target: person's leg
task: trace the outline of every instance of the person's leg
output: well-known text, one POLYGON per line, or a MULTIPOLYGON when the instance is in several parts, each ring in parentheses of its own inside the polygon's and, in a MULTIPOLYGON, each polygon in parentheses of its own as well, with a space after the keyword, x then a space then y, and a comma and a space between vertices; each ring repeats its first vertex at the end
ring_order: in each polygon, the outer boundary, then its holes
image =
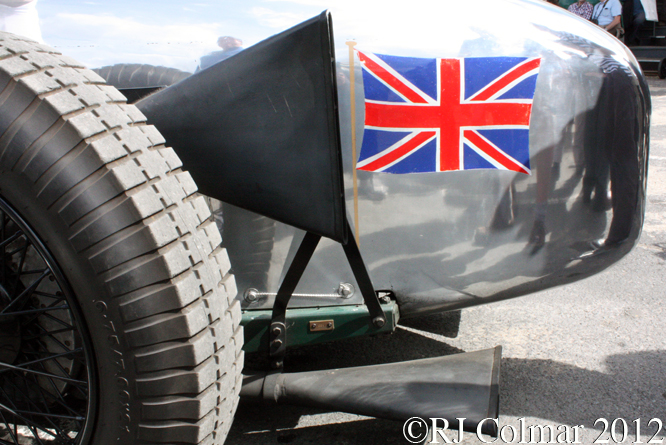
POLYGON ((628 46, 632 46, 640 44, 640 41, 638 37, 638 33, 640 28, 645 22, 645 12, 642 12, 637 15, 633 17, 631 27, 626 29, 625 40, 625 44, 628 46))

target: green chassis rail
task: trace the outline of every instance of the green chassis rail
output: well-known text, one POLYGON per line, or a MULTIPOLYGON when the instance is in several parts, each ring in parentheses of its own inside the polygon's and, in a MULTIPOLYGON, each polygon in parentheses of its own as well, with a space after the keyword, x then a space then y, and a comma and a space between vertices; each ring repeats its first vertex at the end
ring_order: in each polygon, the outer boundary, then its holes
MULTIPOLYGON (((356 337, 366 335, 393 332, 399 320, 399 312, 398 305, 393 301, 381 305, 387 321, 380 329, 371 323, 370 315, 365 305, 328 306, 311 308, 288 309, 286 315, 287 336, 288 346, 309 345, 356 337)), ((241 324, 244 328, 245 345, 243 349, 247 352, 268 351, 269 337, 268 329, 271 323, 272 310, 247 310, 243 312, 241 324)))

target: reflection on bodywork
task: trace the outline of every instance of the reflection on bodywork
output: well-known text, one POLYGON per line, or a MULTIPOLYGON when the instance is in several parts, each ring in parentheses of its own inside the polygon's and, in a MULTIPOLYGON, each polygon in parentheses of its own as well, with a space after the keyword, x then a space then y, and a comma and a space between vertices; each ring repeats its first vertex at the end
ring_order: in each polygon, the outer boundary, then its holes
MULTIPOLYGON (((543 57, 530 124, 531 177, 508 171, 474 171, 404 175, 358 171, 360 245, 376 288, 394 290, 404 316, 457 308, 513 297, 583 278, 607 267, 629 250, 639 234, 643 211, 644 179, 650 99, 632 58, 626 53, 609 49, 601 35, 596 42, 536 24, 532 38, 524 42, 523 54, 543 57)), ((339 246, 332 244, 320 247, 296 292, 332 290, 341 280, 354 283, 339 246)), ((278 225, 276 233, 285 233, 283 241, 276 244, 275 263, 269 274, 269 287, 277 286, 284 267, 277 264, 288 264, 292 229, 278 225)), ((349 65, 341 60, 339 70, 341 122, 349 121, 349 65)), ((476 55, 489 45, 491 35, 462 47, 458 56, 476 55)), ((348 210, 353 209, 349 150, 343 150, 348 210)), ((356 116, 357 141, 363 133, 363 117, 356 116)), ((356 65, 356 91, 363 92, 362 76, 356 65)), ((356 110, 363 110, 363 94, 357 94, 356 110)), ((313 301, 294 299, 292 305, 313 305, 313 301)), ((350 138, 349 129, 343 126, 342 143, 350 138)))
MULTIPOLYGON (((404 316, 458 308, 521 295, 573 281, 603 270, 628 252, 638 236, 643 214, 650 99, 636 60, 616 39, 599 28, 545 2, 526 0, 470 0, 458 3, 413 1, 398 26, 393 12, 361 2, 352 7, 342 0, 331 7, 334 25, 340 129, 348 220, 353 222, 375 289, 393 290, 404 316), (352 152, 352 127, 358 149, 365 139, 365 86, 359 57, 349 60, 349 40, 368 53, 427 59, 450 59, 503 57, 541 60, 529 125, 529 175, 508 170, 469 170, 402 175, 356 170, 352 152), (478 11, 473 22, 454 21, 443 28, 439 16, 463 16, 471 10, 478 11), (354 188, 354 170, 358 180, 354 188)), ((233 36, 247 47, 321 11, 325 6, 277 2, 274 10, 294 8, 304 14, 285 24, 248 16, 232 27, 214 28, 213 21, 223 13, 239 16, 239 9, 252 8, 256 1, 215 9, 199 3, 187 11, 171 6, 157 12, 156 21, 176 10, 183 14, 182 26, 153 32, 153 25, 122 19, 111 9, 98 22, 90 19, 103 5, 67 4, 56 12, 46 1, 42 13, 43 32, 50 44, 69 45, 68 34, 60 28, 76 19, 84 43, 91 28, 102 31, 94 47, 74 43, 66 51, 94 67, 123 62, 141 62, 193 70, 201 57, 212 51, 219 36, 233 36), (108 23, 130 23, 137 33, 130 38, 108 32, 108 23), (204 17, 211 23, 194 28, 191 24, 204 17)), ((261 271, 255 276, 239 277, 239 296, 249 287, 274 294, 304 234, 289 226, 271 223, 262 246, 261 271)), ((296 291, 299 295, 335 294, 342 282, 357 286, 340 244, 322 240, 296 291)), ((235 270, 247 270, 239 265, 251 258, 254 246, 238 246, 246 257, 234 259, 233 247, 229 248, 235 270)), ((317 306, 322 300, 305 297, 292 299, 290 306, 317 306)), ((332 299, 325 304, 359 304, 362 300, 358 292, 349 299, 332 299)), ((239 229, 250 240, 255 229, 240 223, 239 229)), ((270 298, 252 303, 252 308, 271 307, 270 298)), ((238 220, 254 220, 252 214, 238 220)), ((136 4, 137 11, 148 6, 136 4)))

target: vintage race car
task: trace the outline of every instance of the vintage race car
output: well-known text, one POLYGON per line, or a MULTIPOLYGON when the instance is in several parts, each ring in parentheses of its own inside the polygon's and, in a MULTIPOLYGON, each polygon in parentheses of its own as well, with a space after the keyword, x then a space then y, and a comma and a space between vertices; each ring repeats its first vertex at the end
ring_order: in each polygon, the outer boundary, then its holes
POLYGON ((412 1, 409 5, 377 5, 372 2, 241 2, 237 5, 161 3, 112 4, 72 1, 61 3, 0 1, 4 15, 20 12, 19 28, 6 25, 0 44, 0 433, 2 443, 223 443, 240 397, 306 405, 404 421, 412 416, 445 418, 452 427, 496 436, 498 409, 500 348, 394 364, 289 374, 286 348, 394 331, 399 319, 480 305, 570 283, 606 269, 629 252, 641 233, 645 202, 650 106, 647 84, 634 57, 616 37, 562 9, 539 0, 412 1), (244 351, 265 354, 267 369, 244 369, 244 351))

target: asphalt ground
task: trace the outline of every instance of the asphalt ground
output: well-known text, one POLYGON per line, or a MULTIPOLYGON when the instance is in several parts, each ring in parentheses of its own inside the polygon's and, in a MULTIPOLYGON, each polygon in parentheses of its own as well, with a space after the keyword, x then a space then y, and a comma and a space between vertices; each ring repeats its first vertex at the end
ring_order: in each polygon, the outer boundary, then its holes
MULTIPOLYGON (((647 209, 643 233, 637 246, 626 258, 603 273, 577 283, 520 298, 464 310, 460 313, 444 314, 413 320, 389 336, 357 339, 314 347, 301 348, 290 354, 288 366, 295 371, 369 365, 479 350, 502 345, 500 405, 500 426, 505 428, 504 440, 500 437, 495 443, 520 443, 522 437, 511 438, 511 426, 520 434, 521 426, 551 426, 557 433, 551 444, 578 439, 578 443, 593 444, 597 438, 608 443, 647 443, 659 426, 658 418, 664 425, 652 443, 666 436, 666 237, 666 81, 652 76, 649 81, 653 103, 647 209), (610 426, 616 418, 615 438, 610 437, 610 426), (622 419, 627 425, 627 436, 622 440, 622 419), (596 419, 606 419, 609 427, 604 433, 603 422, 596 419)), ((409 444, 403 436, 403 423, 299 407, 258 405, 242 401, 226 444, 409 444)), ((465 433, 460 444, 484 444, 474 433, 465 433)), ((527 435, 521 443, 548 443, 550 438, 527 435)), ((449 432, 447 438, 458 440, 457 434, 449 432)))

